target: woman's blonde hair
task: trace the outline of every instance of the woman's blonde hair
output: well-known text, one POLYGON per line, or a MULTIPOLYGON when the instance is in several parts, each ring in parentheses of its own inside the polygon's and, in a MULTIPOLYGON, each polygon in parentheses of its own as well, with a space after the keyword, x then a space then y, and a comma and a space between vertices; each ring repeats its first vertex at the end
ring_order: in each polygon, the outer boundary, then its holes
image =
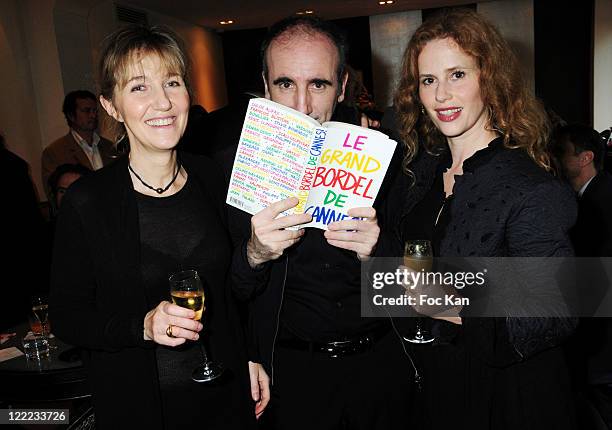
POLYGON ((429 153, 436 153, 445 145, 446 139, 433 123, 426 113, 421 112, 422 105, 419 96, 419 83, 418 58, 425 45, 433 40, 450 38, 466 53, 475 59, 480 72, 479 81, 481 96, 489 117, 489 122, 487 127, 501 134, 507 147, 524 149, 537 164, 547 170, 551 170, 551 162, 547 149, 547 145, 550 128, 548 118, 541 104, 528 89, 521 74, 518 62, 512 50, 496 28, 475 12, 464 9, 456 9, 444 12, 424 22, 417 30, 410 41, 404 55, 399 87, 395 97, 395 105, 398 112, 400 134, 405 146, 404 169, 409 172, 408 166, 417 154, 419 139, 429 153))
MULTIPOLYGON (((170 29, 160 26, 154 26, 150 27, 134 25, 128 25, 117 30, 105 38, 101 52, 98 71, 99 94, 109 101, 113 100, 115 89, 122 89, 131 77, 130 73, 134 63, 138 63, 145 55, 155 54, 160 60, 162 67, 170 74, 181 76, 191 96, 191 89, 189 78, 190 63, 182 40, 170 29)), ((114 121, 109 127, 116 140, 125 135, 125 129, 122 123, 114 121)))

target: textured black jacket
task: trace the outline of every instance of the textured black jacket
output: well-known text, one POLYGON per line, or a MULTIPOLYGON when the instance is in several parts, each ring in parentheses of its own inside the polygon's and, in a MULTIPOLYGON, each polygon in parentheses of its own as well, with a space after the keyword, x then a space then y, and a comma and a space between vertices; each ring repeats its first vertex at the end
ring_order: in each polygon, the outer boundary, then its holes
MULTIPOLYGON (((472 318, 464 316, 461 326, 441 321, 434 322, 438 338, 435 345, 413 349, 424 374, 424 393, 426 420, 432 428, 508 429, 523 428, 571 428, 572 423, 568 379, 562 352, 558 346, 575 328, 576 320, 571 318, 472 318)), ((540 168, 521 150, 505 148, 500 138, 464 162, 462 176, 456 176, 450 208, 450 219, 440 246, 439 257, 538 257, 571 256, 573 252, 567 233, 575 221, 576 209, 575 199, 570 189, 540 168)), ((383 236, 379 243, 379 255, 401 255, 402 245, 407 238, 402 236, 401 228, 403 219, 431 188, 441 156, 434 156, 422 150, 411 168, 415 178, 399 174, 384 209, 383 236)))

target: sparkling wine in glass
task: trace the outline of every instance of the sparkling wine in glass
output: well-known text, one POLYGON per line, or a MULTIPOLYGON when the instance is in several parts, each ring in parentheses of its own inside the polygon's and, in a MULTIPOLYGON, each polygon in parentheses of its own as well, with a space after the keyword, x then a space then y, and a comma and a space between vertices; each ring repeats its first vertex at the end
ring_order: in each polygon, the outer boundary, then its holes
POLYGON ((41 326, 41 331, 42 335, 46 337, 49 335, 48 324, 48 302, 46 296, 42 295, 36 295, 32 297, 32 310, 37 319, 41 326))
MULTIPOLYGON (((430 241, 426 240, 411 240, 406 242, 405 246, 403 262, 405 266, 410 268, 413 270, 426 272, 431 270, 433 263, 433 255, 430 241)), ((415 331, 410 337, 403 338, 410 343, 423 344, 432 342, 435 339, 427 330, 422 327, 422 318, 417 316, 415 331)))
POLYGON ((50 334, 48 316, 48 301, 46 295, 41 294, 32 296, 32 311, 40 325, 40 335, 45 338, 46 338, 50 349, 58 349, 55 345, 50 342, 50 334))
MULTIPOLYGON (((201 321, 205 310, 205 295, 203 282, 195 270, 185 270, 174 274, 169 277, 171 300, 179 306, 193 310, 196 314, 194 320, 201 321)), ((220 377, 224 370, 222 366, 209 360, 202 335, 199 343, 202 353, 203 362, 192 372, 192 379, 197 382, 208 382, 220 377)))

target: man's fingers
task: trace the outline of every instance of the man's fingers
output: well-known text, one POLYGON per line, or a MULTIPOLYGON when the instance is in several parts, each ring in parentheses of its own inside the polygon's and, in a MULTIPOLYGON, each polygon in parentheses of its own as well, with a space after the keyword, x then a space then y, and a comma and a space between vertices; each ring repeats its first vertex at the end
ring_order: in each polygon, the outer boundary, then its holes
POLYGON ((285 216, 280 217, 269 223, 269 230, 278 230, 303 224, 310 222, 312 220, 312 216, 309 214, 295 214, 291 215, 285 216))
POLYGON ((352 242, 337 240, 329 240, 328 238, 327 242, 331 245, 340 248, 356 252, 358 254, 362 255, 366 255, 367 253, 363 246, 357 242, 352 242))
POLYGON ((366 221, 350 220, 341 221, 328 224, 328 229, 325 233, 326 237, 329 235, 343 232, 349 232, 353 234, 359 234, 363 237, 372 236, 378 236, 380 230, 377 224, 372 222, 366 221))
MULTIPOLYGON (((257 383, 258 401, 256 402, 255 409, 256 418, 259 419, 266 407, 270 399, 269 377, 261 365, 253 363, 257 370, 257 383)), ((253 386, 253 382, 251 379, 251 383, 253 386)), ((254 372, 251 372, 252 377, 254 372)))
POLYGON ((363 113, 362 113, 360 118, 361 126, 367 128, 369 127, 369 121, 367 116, 363 113))
POLYGON ((328 231, 324 233, 325 238, 329 240, 341 241, 361 243, 363 242, 363 233, 346 231, 328 231))
POLYGON ((376 218, 376 211, 374 208, 370 207, 359 207, 355 208, 352 208, 347 211, 347 214, 352 217, 367 218, 370 220, 375 220, 376 218))
POLYGON ((254 402, 259 402, 260 398, 259 386, 258 379, 258 375, 256 366, 249 362, 249 369, 250 385, 252 398, 254 402))
POLYGON ((347 230, 356 231, 364 231, 370 228, 375 224, 367 221, 357 220, 345 220, 341 221, 338 221, 328 224, 328 231, 349 231, 347 230))
POLYGON ((304 235, 303 230, 277 230, 266 234, 265 241, 268 247, 279 247, 280 243, 288 241, 294 241, 299 239, 304 235))
POLYGON ((270 392, 269 377, 265 374, 265 379, 261 385, 261 398, 262 410, 266 407, 269 402, 271 397, 270 392))
POLYGON ((278 215, 287 210, 295 206, 299 203, 299 199, 296 197, 289 197, 289 198, 276 202, 272 204, 255 215, 256 216, 261 215, 262 218, 268 218, 275 219, 278 215))

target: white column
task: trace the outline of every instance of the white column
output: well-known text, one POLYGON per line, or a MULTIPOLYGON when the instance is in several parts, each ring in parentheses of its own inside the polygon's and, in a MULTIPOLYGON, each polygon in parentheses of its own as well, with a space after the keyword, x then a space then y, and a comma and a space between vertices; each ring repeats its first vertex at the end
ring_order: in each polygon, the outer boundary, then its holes
POLYGON ((593 117, 594 128, 599 131, 606 129, 612 126, 612 1, 608 0, 595 0, 595 6, 594 29, 594 59, 593 70, 594 74, 593 79, 593 117))
POLYGON ((370 16, 370 30, 373 78, 373 95, 378 108, 382 109, 393 104, 393 97, 399 83, 399 79, 404 52, 409 41, 416 30, 421 24, 421 10, 370 16))
POLYGON ((477 11, 488 19, 491 23, 495 25, 503 36, 509 43, 517 55, 525 78, 530 88, 535 91, 534 38, 534 15, 533 0, 501 0, 497 1, 477 3, 477 11))

